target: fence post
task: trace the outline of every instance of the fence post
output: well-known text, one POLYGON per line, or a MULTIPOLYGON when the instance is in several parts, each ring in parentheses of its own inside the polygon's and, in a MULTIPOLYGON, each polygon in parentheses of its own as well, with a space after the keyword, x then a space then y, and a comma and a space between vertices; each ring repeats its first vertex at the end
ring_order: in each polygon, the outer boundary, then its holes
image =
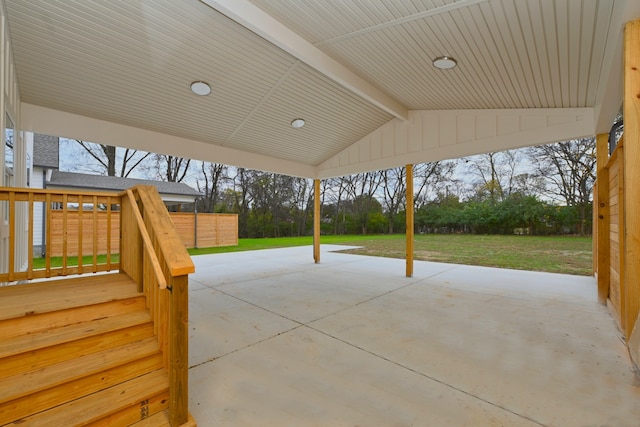
POLYGON ((320 198, 320 180, 316 179, 314 181, 314 203, 313 226, 313 255, 315 264, 320 262, 320 217, 321 213, 320 198))
POLYGON ((407 164, 406 167, 406 229, 406 277, 413 277, 414 257, 414 200, 413 177, 413 164, 407 164))
POLYGON ((197 204, 196 202, 194 209, 194 247, 198 249, 198 217, 197 204))
POLYGON ((625 253, 624 271, 625 279, 622 285, 626 303, 626 339, 630 338, 640 311, 640 257, 640 198, 636 190, 631 190, 640 180, 640 19, 626 23, 624 34, 624 95, 623 108, 625 145, 624 150, 624 177, 625 189, 624 193, 625 253))
POLYGON ((599 134, 596 139, 597 171, 597 191, 594 211, 597 211, 596 235, 592 237, 597 241, 597 252, 595 256, 597 264, 597 277, 598 301, 602 304, 606 304, 609 293, 610 275, 610 221, 609 202, 610 198, 609 191, 609 172, 607 163, 609 159, 608 140, 608 134, 599 134))
POLYGON ((188 276, 184 275, 171 278, 171 301, 169 327, 170 350, 169 382, 170 386, 169 418, 171 426, 180 426, 188 421, 188 358, 188 276))

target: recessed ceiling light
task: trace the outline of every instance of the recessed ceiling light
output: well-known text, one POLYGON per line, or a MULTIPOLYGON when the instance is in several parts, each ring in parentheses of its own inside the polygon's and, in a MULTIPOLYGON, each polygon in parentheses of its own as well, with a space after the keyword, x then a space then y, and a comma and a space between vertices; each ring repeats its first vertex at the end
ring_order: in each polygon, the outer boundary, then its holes
POLYGON ((193 93, 200 96, 205 96, 210 94, 211 92, 211 88, 208 83, 201 81, 193 81, 190 86, 193 93))
POLYGON ((297 129, 301 128, 305 125, 305 121, 306 120, 299 118, 292 120, 291 125, 292 127, 297 129))
POLYGON ((435 58, 433 61, 433 65, 437 68, 444 70, 452 69, 452 68, 456 67, 457 63, 457 61, 453 58, 446 56, 440 56, 442 57, 435 58))

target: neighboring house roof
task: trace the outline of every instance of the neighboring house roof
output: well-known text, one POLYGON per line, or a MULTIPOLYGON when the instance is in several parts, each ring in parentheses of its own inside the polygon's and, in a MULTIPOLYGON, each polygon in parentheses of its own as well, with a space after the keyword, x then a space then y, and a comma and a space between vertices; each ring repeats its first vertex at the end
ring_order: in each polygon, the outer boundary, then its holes
POLYGON ((183 183, 157 181, 109 176, 93 175, 69 172, 53 171, 50 178, 46 184, 46 188, 84 189, 95 191, 122 191, 137 185, 152 185, 156 187, 162 198, 166 202, 188 203, 192 202, 201 195, 198 191, 183 183))
POLYGON ((33 167, 41 167, 49 169, 59 169, 59 138, 52 136, 40 134, 34 134, 33 141, 33 167))

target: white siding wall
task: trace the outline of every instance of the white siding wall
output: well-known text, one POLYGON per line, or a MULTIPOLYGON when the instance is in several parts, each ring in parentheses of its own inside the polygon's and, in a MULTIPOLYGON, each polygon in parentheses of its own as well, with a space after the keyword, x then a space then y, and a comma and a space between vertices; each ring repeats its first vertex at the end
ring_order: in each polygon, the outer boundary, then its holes
MULTIPOLYGON (((12 119, 14 131, 14 162, 13 183, 5 182, 4 144, 0 144, 0 185, 12 185, 26 188, 27 182, 27 150, 23 143, 20 127, 20 104, 17 81, 10 40, 8 34, 5 5, 4 0, 0 0, 0 129, 3 133, 7 126, 7 115, 12 119)), ((0 211, 3 215, 0 219, 0 271, 8 271, 8 254, 11 249, 15 254, 15 268, 19 270, 26 267, 28 258, 27 208, 21 203, 16 209, 16 244, 14 248, 9 248, 8 233, 8 222, 5 214, 6 206, 5 202, 0 202, 0 211)))

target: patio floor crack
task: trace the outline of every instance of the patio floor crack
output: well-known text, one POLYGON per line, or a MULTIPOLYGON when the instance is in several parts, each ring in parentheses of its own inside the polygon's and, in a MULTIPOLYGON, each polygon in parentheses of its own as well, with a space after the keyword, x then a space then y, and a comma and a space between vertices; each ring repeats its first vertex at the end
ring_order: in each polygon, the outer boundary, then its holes
POLYGON ((321 330, 309 325, 304 325, 308 328, 323 335, 341 342, 349 346, 404 369, 414 373, 430 380, 438 383, 446 387, 478 400, 509 413, 532 422, 542 427, 546 427, 548 426, 526 415, 514 411, 504 406, 481 397, 454 385, 432 376, 413 368, 393 360, 385 356, 379 354, 321 330))

